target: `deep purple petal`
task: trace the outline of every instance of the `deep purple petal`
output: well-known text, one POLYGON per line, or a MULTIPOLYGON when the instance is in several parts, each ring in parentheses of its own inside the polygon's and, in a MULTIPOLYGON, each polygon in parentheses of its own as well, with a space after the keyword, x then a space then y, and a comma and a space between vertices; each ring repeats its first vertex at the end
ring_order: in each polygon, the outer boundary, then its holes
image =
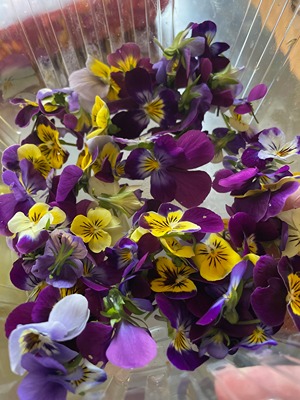
POLYGON ((270 203, 270 193, 271 192, 267 191, 255 196, 250 196, 242 198, 235 198, 232 209, 235 213, 240 212, 244 212, 249 214, 256 222, 260 221, 264 219, 268 208, 270 203))
POLYGON ((33 308, 32 313, 32 322, 41 322, 48 321, 49 315, 54 305, 61 299, 61 295, 59 289, 55 288, 52 286, 47 286, 40 292, 33 308))
POLYGON ((132 70, 127 72, 126 71, 125 80, 126 86, 128 94, 138 102, 139 104, 143 105, 152 100, 152 89, 151 78, 148 72, 143 68, 136 68, 132 70))
POLYGON ((288 197, 298 189, 299 185, 299 183, 295 181, 291 182, 288 182, 282 185, 282 186, 278 191, 272 192, 271 193, 269 206, 266 210, 266 213, 263 219, 263 220, 267 220, 271 217, 275 217, 283 208, 286 201, 288 197))
POLYGON ((5 333, 7 338, 8 338, 11 332, 20 324, 24 325, 27 324, 32 323, 33 321, 31 316, 32 310, 35 304, 34 302, 27 302, 21 304, 14 309, 8 316, 5 323, 5 333))
POLYGON ((249 103, 245 103, 240 105, 239 105, 234 108, 234 112, 237 114, 244 115, 244 114, 251 113, 252 111, 252 107, 249 103))
POLYGON ((150 120, 149 118, 143 109, 134 109, 136 110, 124 111, 118 112, 112 119, 112 123, 116 125, 120 130, 116 135, 123 138, 132 139, 137 138, 142 131, 146 128, 150 120))
POLYGON ((277 270, 277 266, 278 262, 272 257, 268 255, 265 255, 260 257, 255 266, 253 270, 253 277, 254 283, 256 287, 267 287, 269 283, 269 279, 275 277, 279 277, 277 270))
POLYGON ((18 152, 17 151, 20 146, 21 145, 16 144, 8 147, 3 151, 1 163, 4 168, 14 171, 17 171, 19 168, 18 152))
POLYGON ((29 291, 33 290, 40 282, 40 280, 34 276, 31 272, 26 272, 22 264, 23 264, 23 260, 21 259, 17 259, 13 264, 13 266, 10 272, 10 278, 15 287, 22 290, 29 291))
POLYGON ((269 282, 269 286, 263 288, 259 287, 255 289, 251 296, 251 304, 255 313, 260 320, 265 324, 269 326, 278 326, 282 324, 284 320, 287 305, 285 299, 287 292, 284 284, 281 278, 270 278, 268 282, 269 282))
POLYGON ((193 169, 206 164, 213 159, 214 155, 214 147, 211 141, 206 134, 200 131, 194 130, 190 130, 180 137, 177 142, 178 147, 182 147, 185 155, 185 159, 176 163, 177 168, 193 169))
POLYGON ((150 335, 145 329, 135 326, 125 321, 123 321, 118 324, 117 330, 106 352, 107 359, 113 364, 123 368, 138 368, 143 367, 150 363, 156 356, 157 352, 157 347, 156 343, 150 335))
POLYGON ((80 168, 75 165, 69 165, 64 168, 60 176, 60 177, 57 189, 56 200, 57 202, 61 202, 65 200, 70 192, 72 191, 82 176, 83 172, 80 168))
POLYGON ((251 217, 251 216, 243 212, 239 212, 241 213, 237 213, 230 218, 228 225, 230 236, 233 243, 236 247, 242 247, 243 243, 245 239, 250 236, 250 234, 254 233, 256 225, 255 221, 251 217))
POLYGON ((39 112, 39 107, 35 106, 28 105, 26 106, 20 110, 15 119, 15 121, 16 125, 22 128, 23 127, 27 126, 31 122, 31 118, 39 112))
POLYGON ((41 231, 38 237, 34 239, 30 236, 26 235, 22 236, 18 241, 16 246, 18 250, 21 254, 24 254, 29 253, 34 251, 43 245, 47 240, 49 236, 48 232, 44 230, 45 231, 41 231))
POLYGON ((247 168, 229 176, 225 178, 219 180, 219 185, 231 190, 237 190, 239 189, 246 183, 256 176, 258 171, 257 168, 247 168))
POLYGON ((174 346, 170 344, 167 350, 167 356, 171 363, 177 368, 181 370, 193 371, 206 361, 210 357, 203 355, 205 356, 200 357, 198 352, 195 351, 191 349, 189 350, 185 350, 181 352, 177 351, 174 346))
POLYGON ((224 224, 222 218, 214 212, 202 207, 196 207, 186 210, 183 216, 182 220, 190 221, 200 226, 202 232, 208 233, 219 232, 224 229, 224 224))
POLYGON ((105 325, 99 322, 89 322, 83 332, 77 337, 76 342, 79 351, 83 356, 85 358, 95 365, 101 361, 105 364, 107 362, 106 351, 110 342, 112 334, 113 328, 109 325, 105 325))
POLYGON ((178 171, 172 170, 172 175, 176 184, 176 191, 175 198, 179 203, 185 207, 189 208, 197 206, 203 202, 208 195, 211 189, 211 185, 212 185, 210 176, 206 172, 202 171, 178 171))
POLYGON ((150 192, 154 199, 156 199, 162 202, 168 202, 174 200, 175 197, 177 181, 175 177, 170 174, 166 171, 162 170, 159 170, 154 172, 151 176, 150 185, 150 192))
POLYGON ((163 294, 156 294, 155 298, 158 306, 162 313, 167 317, 170 322, 171 326, 176 329, 177 327, 178 329, 178 317, 180 313, 181 308, 183 305, 183 303, 179 301, 172 301, 167 297, 163 294))

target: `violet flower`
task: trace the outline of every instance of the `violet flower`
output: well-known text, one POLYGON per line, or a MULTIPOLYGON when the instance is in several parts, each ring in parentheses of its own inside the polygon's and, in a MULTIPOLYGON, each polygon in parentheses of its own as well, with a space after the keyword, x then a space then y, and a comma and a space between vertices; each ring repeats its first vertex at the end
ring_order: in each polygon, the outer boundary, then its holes
POLYGON ((286 312, 288 311, 298 329, 300 329, 300 314, 299 301, 300 297, 299 288, 300 277, 299 279, 300 261, 299 255, 292 258, 282 257, 278 264, 271 256, 263 256, 257 263, 254 270, 254 282, 256 287, 251 296, 251 303, 254 311, 263 323, 268 326, 279 326, 283 324, 286 312))
POLYGON ((171 135, 164 135, 157 139, 154 144, 153 152, 143 148, 139 148, 132 151, 126 161, 125 170, 130 179, 144 179, 150 176, 150 191, 153 198, 162 202, 168 202, 175 199, 181 204, 186 207, 193 207, 199 205, 207 196, 211 188, 211 180, 208 174, 203 171, 194 170, 194 169, 207 163, 214 157, 214 150, 213 145, 204 132, 194 130, 190 130, 184 134, 176 141, 171 135))
POLYGON ((156 294, 156 300, 157 304, 162 313, 168 318, 173 329, 172 336, 172 340, 167 350, 167 356, 171 363, 181 370, 193 371, 208 359, 207 355, 199 356, 198 352, 193 349, 191 341, 189 339, 188 334, 190 326, 194 317, 190 314, 185 305, 182 301, 168 299, 164 294, 156 294))
POLYGON ((77 294, 72 294, 64 298, 55 304, 49 315, 48 321, 37 323, 31 323, 23 325, 19 325, 11 333, 9 337, 9 353, 11 369, 15 373, 21 375, 26 371, 21 365, 22 356, 27 353, 32 352, 37 353, 41 352, 47 355, 55 354, 57 351, 57 342, 62 342, 70 340, 79 335, 84 329, 90 314, 88 307, 88 302, 84 296, 77 294))
POLYGON ((129 138, 133 138, 138 137, 141 132, 146 128, 151 119, 162 128, 166 128, 173 125, 176 121, 177 105, 176 93, 169 89, 162 89, 156 92, 153 88, 150 75, 144 68, 136 68, 126 73, 125 78, 125 83, 129 98, 109 103, 108 105, 112 114, 118 110, 119 112, 112 118, 112 122, 119 128, 118 136, 129 138), (128 111, 119 111, 123 109, 128 111))
POLYGON ((51 234, 45 246, 44 254, 38 257, 31 271, 33 275, 42 280, 44 280, 55 287, 64 288, 68 288, 74 286, 77 281, 83 274, 83 265, 82 261, 87 255, 88 251, 82 239, 67 232, 57 229, 55 229, 51 234))
POLYGON ((68 392, 75 393, 81 393, 105 381, 106 379, 106 373, 101 369, 94 366, 85 360, 72 367, 67 364, 65 365, 50 357, 36 357, 30 353, 23 355, 22 362, 22 367, 29 372, 23 379, 18 388, 18 395, 20 400, 40 400, 41 398, 45 400, 65 400, 68 392))

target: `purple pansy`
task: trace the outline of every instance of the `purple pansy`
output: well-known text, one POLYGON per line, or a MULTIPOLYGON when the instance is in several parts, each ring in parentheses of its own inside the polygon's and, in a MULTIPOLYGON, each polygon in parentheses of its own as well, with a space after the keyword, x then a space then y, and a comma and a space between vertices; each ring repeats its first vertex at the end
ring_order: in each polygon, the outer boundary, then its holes
POLYGON ((29 353, 23 356, 22 361, 22 367, 29 372, 22 381, 18 388, 18 395, 21 400, 38 400, 42 398, 46 400, 65 400, 68 392, 79 393, 84 391, 105 381, 107 377, 105 371, 94 366, 84 360, 79 363, 76 363, 73 367, 69 364, 64 365, 53 358, 49 357, 36 357, 29 353))
POLYGON ((45 247, 44 254, 38 257, 37 260, 32 269, 32 274, 38 278, 46 281, 47 283, 60 288, 67 288, 72 287, 83 274, 83 265, 82 261, 87 255, 87 249, 81 238, 64 231, 57 229, 51 233, 45 247))
POLYGON ((163 89, 156 92, 153 88, 150 74, 143 68, 136 68, 127 72, 125 76, 125 82, 126 88, 129 98, 107 104, 113 113, 118 110, 119 112, 112 118, 112 122, 119 128, 118 136, 129 138, 133 138, 138 137, 141 132, 146 128, 151 120, 158 124, 162 128, 166 128, 173 125, 176 121, 177 105, 176 93, 170 89, 163 89), (124 109, 128 111, 120 111, 124 109))
POLYGON ((300 295, 298 287, 299 285, 300 257, 296 256, 290 259, 284 257, 278 262, 269 256, 263 256, 257 263, 254 270, 254 283, 256 287, 251 296, 251 304, 256 314, 261 320, 265 324, 269 326, 278 326, 283 324, 286 312, 287 310, 298 328, 300 328, 299 305, 298 306, 300 295))
POLYGON ((167 350, 167 356, 171 363, 179 369, 193 371, 209 358, 206 356, 199 356, 198 352, 194 350, 188 336, 189 329, 192 323, 194 317, 189 312, 185 305, 182 301, 168 299, 164 294, 156 294, 156 300, 157 304, 162 313, 168 318, 173 329, 172 340, 167 350))
POLYGON ((180 137, 177 141, 170 135, 165 135, 158 138, 154 145, 153 152, 149 150, 141 148, 133 150, 126 161, 125 170, 130 179, 144 179, 151 176, 150 183, 151 187, 150 191, 154 199, 166 202, 176 200, 185 207, 191 207, 199 205, 207 196, 211 188, 211 180, 209 176, 206 172, 194 169, 205 164, 213 158, 214 154, 214 146, 205 133, 194 130, 190 130, 180 137))

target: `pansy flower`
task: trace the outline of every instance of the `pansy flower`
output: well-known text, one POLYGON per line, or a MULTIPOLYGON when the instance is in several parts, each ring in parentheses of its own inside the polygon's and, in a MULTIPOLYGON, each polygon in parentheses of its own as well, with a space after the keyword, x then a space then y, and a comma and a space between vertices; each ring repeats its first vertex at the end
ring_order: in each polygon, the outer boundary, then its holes
POLYGON ((18 235, 16 247, 22 253, 28 253, 38 248, 41 244, 47 240, 48 236, 47 228, 60 224, 64 222, 66 218, 66 214, 62 210, 57 207, 50 208, 49 204, 41 203, 35 203, 30 209, 27 216, 22 212, 17 212, 8 222, 8 227, 11 232, 18 235))
POLYGON ((194 349, 189 337, 189 330, 194 318, 192 317, 185 305, 182 301, 168 299, 164 294, 157 294, 155 299, 160 310, 168 319, 173 330, 171 331, 172 339, 167 351, 167 356, 171 363, 181 370, 193 371, 208 359, 207 355, 202 356, 194 349))
POLYGON ((153 198, 162 202, 168 202, 174 199, 186 207, 193 207, 199 205, 207 196, 211 188, 211 180, 209 176, 205 171, 194 170, 208 162, 214 157, 214 146, 205 133, 195 130, 189 130, 177 140, 170 135, 165 135, 160 137, 155 141, 153 151, 143 148, 139 148, 132 151, 126 160, 125 171, 129 178, 134 179, 145 179, 150 176, 150 191, 153 198))
POLYGON ((181 299, 188 298, 194 296, 196 293, 197 288, 193 281, 188 277, 195 273, 195 269, 184 263, 177 265, 170 259, 166 257, 159 257, 156 262, 156 271, 160 277, 155 279, 150 282, 151 288, 154 292, 163 292, 167 297, 181 299))
POLYGON ((115 217, 106 209, 99 207, 88 211, 86 216, 81 214, 76 216, 72 222, 70 229, 75 235, 81 237, 85 244, 86 242, 89 248, 95 253, 105 250, 105 248, 111 245, 116 236, 121 235, 121 228, 119 219, 115 217))
POLYGON ((260 324, 255 327, 255 328, 251 334, 242 339, 240 343, 239 342, 238 347, 241 347, 251 349, 256 349, 261 347, 262 346, 266 345, 268 346, 273 345, 277 345, 277 342, 272 336, 274 333, 272 328, 264 325, 260 324))
POLYGON ((29 353, 24 355, 22 362, 22 366, 29 372, 18 386, 18 395, 21 400, 38 400, 42 398, 47 399, 54 398, 58 400, 62 400, 66 398, 68 392, 80 394, 104 382, 107 377, 103 369, 96 367, 85 359, 75 364, 69 363, 64 364, 51 357, 36 357, 29 353))
POLYGON ((158 124, 163 129, 173 125, 176 121, 177 108, 177 96, 175 92, 167 88, 155 92, 150 75, 145 68, 136 68, 126 73, 125 78, 125 86, 129 97, 120 101, 109 103, 108 105, 112 113, 118 111, 111 120, 119 128, 118 132, 118 136, 132 139, 138 137, 141 132, 146 128, 151 120, 158 124), (128 110, 126 111, 119 111, 120 109, 128 110))
POLYGON ((170 203, 162 203, 159 207, 157 212, 153 211, 142 213, 139 219, 139 226, 133 234, 132 237, 138 238, 149 231, 153 236, 163 240, 163 245, 169 248, 172 253, 172 247, 175 252, 180 249, 184 251, 187 250, 187 244, 182 248, 179 242, 172 242, 168 240, 177 236, 183 237, 198 232, 218 232, 223 229, 224 225, 221 219, 218 215, 211 211, 201 207, 194 207, 184 212, 178 207, 170 203))
POLYGON ((22 355, 28 353, 39 353, 50 356, 53 352, 55 354, 56 348, 60 347, 56 342, 62 342, 70 340, 79 335, 84 329, 90 314, 88 307, 88 302, 84 296, 78 294, 74 294, 65 297, 56 303, 52 309, 49 315, 48 321, 37 323, 31 323, 17 326, 10 334, 9 339, 9 352, 11 368, 16 374, 23 374, 25 371, 21 364, 22 355))
POLYGON ((283 160, 296 154, 300 154, 300 136, 294 137, 291 141, 287 141, 284 132, 277 128, 264 129, 266 130, 261 131, 258 137, 258 141, 262 147, 258 152, 258 157, 263 160, 271 158, 277 160, 283 160))
POLYGON ((217 234, 211 234, 206 242, 196 244, 195 249, 195 256, 191 258, 199 270, 201 277, 209 281, 214 281, 221 280, 231 272, 237 263, 241 261, 240 255, 235 251, 233 249, 227 241, 217 234))
POLYGON ((286 255, 280 259, 279 263, 270 256, 264 256, 257 262, 253 275, 256 288, 251 295, 251 304, 255 313, 265 325, 272 326, 279 326, 283 324, 286 312, 288 311, 296 326, 300 327, 300 277, 299 270, 300 270, 299 255, 289 259, 286 255))
POLYGON ((89 139, 94 137, 98 135, 102 135, 107 133, 107 130, 110 119, 110 115, 109 110, 105 102, 98 96, 96 96, 94 105, 92 109, 91 115, 92 121, 92 126, 93 130, 88 134, 86 138, 89 139))
POLYGON ((230 277, 230 282, 227 290, 209 309, 197 322, 197 324, 202 325, 207 325, 211 323, 217 319, 222 313, 224 318, 228 320, 231 323, 236 323, 238 320, 238 316, 235 308, 239 300, 238 288, 241 282, 247 267, 247 261, 243 260, 235 265, 231 272, 230 277))
POLYGON ((246 114, 248 113, 254 116, 253 112, 254 114, 252 103, 253 101, 261 99, 266 95, 267 91, 267 86, 264 84, 259 84, 257 85, 251 89, 248 95, 245 99, 236 99, 234 102, 234 112, 237 114, 246 114))
POLYGON ((68 151, 64 150, 59 141, 59 133, 52 122, 45 118, 40 117, 37 126, 36 131, 38 137, 42 143, 38 145, 41 152, 45 157, 51 166, 52 167, 58 169, 65 163, 68 157, 68 151))
POLYGON ((38 278, 45 281, 49 284, 55 287, 61 287, 66 288, 74 286, 83 273, 83 265, 82 261, 87 255, 87 250, 82 239, 79 237, 74 236, 69 233, 56 229, 51 234, 45 246, 44 254, 38 257, 36 262, 31 269, 32 274, 38 278))

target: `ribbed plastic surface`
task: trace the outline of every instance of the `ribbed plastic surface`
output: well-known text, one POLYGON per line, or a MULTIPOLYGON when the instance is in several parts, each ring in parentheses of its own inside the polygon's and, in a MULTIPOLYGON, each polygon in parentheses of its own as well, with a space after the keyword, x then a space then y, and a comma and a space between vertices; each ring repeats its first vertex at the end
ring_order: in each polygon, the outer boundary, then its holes
MULTIPOLYGON (((155 35, 163 45, 170 44, 175 32, 183 29, 190 21, 199 22, 210 19, 217 23, 218 29, 217 39, 228 42, 231 46, 228 56, 237 67, 246 66, 241 75, 246 94, 255 84, 263 82, 270 88, 268 94, 258 106, 257 116, 262 127, 279 126, 289 137, 300 134, 300 83, 300 1, 294 0, 80 0, 0 0, 0 150, 18 141, 18 129, 13 125, 16 109, 9 104, 9 98, 21 96, 33 99, 37 89, 47 86, 52 87, 66 86, 71 72, 84 66, 87 54, 91 54, 105 61, 107 54, 113 51, 126 41, 134 41, 140 45, 144 53, 155 59, 160 55, 152 40, 155 35)), ((100 392, 92 393, 85 398, 91 400, 105 400, 217 399, 224 400, 247 399, 246 394, 237 394, 234 381, 242 388, 248 387, 252 399, 266 399, 295 400, 299 397, 300 381, 294 377, 300 375, 300 335, 285 336, 281 345, 272 349, 264 349, 259 352, 240 352, 223 360, 210 362, 194 372, 181 372, 170 366, 164 354, 168 344, 165 328, 155 328, 153 332, 160 345, 159 356, 149 367, 132 372, 109 369, 110 377, 100 392), (258 370, 256 378, 249 373, 249 366, 266 367, 264 371, 258 370), (274 395, 275 387, 283 379, 284 394, 274 395), (232 373, 220 379, 215 375, 226 367, 232 373), (254 391, 263 388, 262 397, 257 397, 254 391), (266 380, 257 378, 267 374, 266 380), (286 344, 287 339, 295 345, 286 344)), ((15 400, 15 377, 8 373, 6 341, 1 337, 0 398, 15 400)), ((4 288, 0 287, 2 324, 10 306, 2 300, 8 295, 4 288)))

